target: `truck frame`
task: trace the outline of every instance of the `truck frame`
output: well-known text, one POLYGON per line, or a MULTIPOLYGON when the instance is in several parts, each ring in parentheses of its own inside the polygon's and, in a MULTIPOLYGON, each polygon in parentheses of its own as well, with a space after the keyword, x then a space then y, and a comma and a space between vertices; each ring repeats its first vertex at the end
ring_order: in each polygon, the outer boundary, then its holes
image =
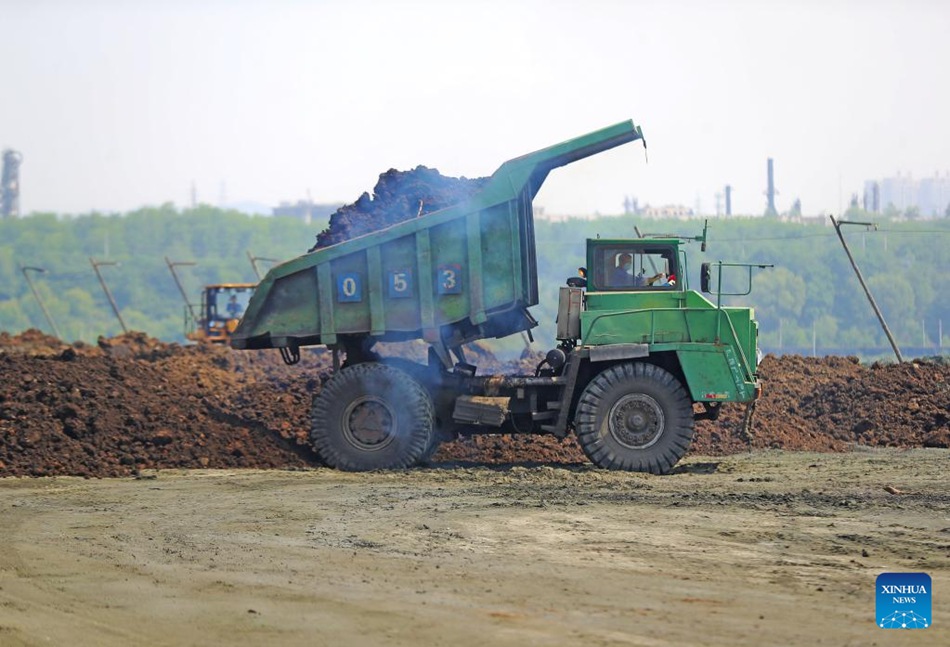
MULTIPOLYGON (((556 343, 532 375, 481 375, 466 360, 464 345, 477 340, 519 334, 538 325, 528 309, 539 302, 532 202, 550 170, 642 137, 641 129, 626 121, 505 162, 478 193, 464 203, 304 255, 272 268, 257 287, 230 344, 237 349, 279 348, 286 363, 299 361, 301 346, 324 345, 333 350, 334 374, 313 397, 311 441, 324 463, 345 470, 401 469, 427 460, 443 440, 476 433, 538 433, 564 438, 573 432, 591 463, 603 468, 667 474, 688 449, 697 419, 716 419, 724 402, 753 403, 760 393, 757 377, 757 325, 751 308, 726 307, 689 288, 686 243, 700 240, 705 250, 706 233, 691 239, 677 236, 587 240, 585 277, 571 277, 559 291, 556 343), (428 363, 379 356, 373 349, 377 341, 427 341, 428 363)), ((703 282, 707 285, 711 266, 703 263, 703 282)))

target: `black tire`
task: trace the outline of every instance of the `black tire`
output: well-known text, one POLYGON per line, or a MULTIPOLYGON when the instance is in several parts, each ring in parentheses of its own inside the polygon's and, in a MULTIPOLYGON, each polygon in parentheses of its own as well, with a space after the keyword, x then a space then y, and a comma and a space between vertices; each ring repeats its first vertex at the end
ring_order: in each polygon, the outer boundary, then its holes
POLYGON ((614 365, 594 377, 582 393, 576 410, 575 427, 578 441, 586 455, 596 466, 608 469, 647 472, 658 474, 668 473, 687 451, 692 438, 694 421, 691 401, 686 391, 677 379, 666 370, 651 364, 637 362, 614 365))
POLYGON ((348 471, 406 468, 417 463, 429 448, 433 434, 434 408, 428 392, 413 378, 401 370, 379 363, 364 363, 342 369, 330 379, 313 399, 311 437, 314 449, 327 465, 348 471))

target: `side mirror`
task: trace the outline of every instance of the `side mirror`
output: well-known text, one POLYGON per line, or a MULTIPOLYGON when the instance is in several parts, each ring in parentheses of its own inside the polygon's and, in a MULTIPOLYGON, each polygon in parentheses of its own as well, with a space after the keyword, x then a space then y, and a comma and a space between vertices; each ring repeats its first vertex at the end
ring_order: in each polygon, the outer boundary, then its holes
POLYGON ((710 293, 710 263, 708 262, 701 263, 700 282, 701 291, 705 293, 710 293))

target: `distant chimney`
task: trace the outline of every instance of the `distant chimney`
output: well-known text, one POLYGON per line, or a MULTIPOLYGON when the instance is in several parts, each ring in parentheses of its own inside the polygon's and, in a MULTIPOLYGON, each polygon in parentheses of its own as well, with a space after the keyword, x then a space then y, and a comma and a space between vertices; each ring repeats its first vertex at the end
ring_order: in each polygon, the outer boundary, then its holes
POLYGON ((777 216, 778 214, 775 204, 775 196, 777 192, 775 188, 774 180, 773 159, 768 157, 767 164, 767 189, 766 193, 767 199, 767 207, 765 216, 777 216))
POLYGON ((19 168, 22 161, 22 156, 18 151, 7 149, 2 152, 2 176, 0 176, 0 215, 4 218, 20 216, 19 200, 20 194, 19 168))

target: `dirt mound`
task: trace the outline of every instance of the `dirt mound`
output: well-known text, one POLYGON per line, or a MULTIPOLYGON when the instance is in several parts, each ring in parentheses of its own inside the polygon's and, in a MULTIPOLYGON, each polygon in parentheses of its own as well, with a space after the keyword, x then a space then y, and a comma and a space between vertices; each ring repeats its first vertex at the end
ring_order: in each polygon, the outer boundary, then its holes
POLYGON ((331 215, 328 228, 318 234, 316 244, 309 251, 333 245, 358 236, 461 203, 470 197, 484 185, 486 178, 474 179, 443 177, 437 170, 419 166, 409 172, 392 169, 380 175, 372 196, 364 192, 356 202, 342 207, 331 215))
MULTIPOLYGON (((99 341, 99 345, 74 347, 30 331, 19 336, 0 335, 0 476, 68 474, 90 476, 122 476, 147 468, 305 467, 318 464, 308 444, 310 398, 328 376, 332 358, 326 350, 305 351, 299 366, 286 367, 275 351, 236 351, 212 345, 186 346, 167 344, 137 332, 99 341)), ((698 423, 692 453, 724 454, 771 446, 793 450, 845 451, 857 445, 908 447, 950 447, 950 366, 939 361, 862 365, 852 358, 766 357, 760 369, 764 391, 756 409, 754 434, 750 439, 742 433, 743 406, 726 406, 719 421, 698 423)), ((488 435, 443 444, 434 461, 580 463, 587 461, 572 437, 562 441, 549 437, 488 435)), ((485 349, 478 349, 479 367, 499 372, 531 371, 538 357, 529 357, 518 363, 495 363, 485 349)))
MULTIPOLYGON (((66 474, 88 476, 124 476, 143 468, 202 467, 301 467, 316 464, 316 458, 305 444, 310 388, 320 388, 283 366, 278 357, 255 353, 239 354, 225 348, 206 345, 184 347, 164 343, 136 333, 103 341, 81 353, 70 347, 45 356, 0 351, 0 476, 66 474)), ((304 367, 318 372, 329 367, 329 360, 317 353, 305 355, 304 367)))
MULTIPOLYGON (((37 329, 29 329, 14 336, 7 332, 0 332, 0 352, 24 354, 29 355, 46 355, 62 351, 69 346, 54 336, 48 335, 37 329)), ((86 345, 80 342, 77 347, 86 347, 86 345)))
POLYGON ((832 357, 814 358, 768 355, 759 368, 764 392, 755 410, 753 437, 747 440, 740 431, 743 407, 734 406, 725 411, 718 422, 700 422, 693 452, 728 453, 752 446, 824 451, 842 451, 857 445, 903 447, 950 447, 950 367, 940 362, 923 360, 899 364, 861 365, 857 358, 832 357))

